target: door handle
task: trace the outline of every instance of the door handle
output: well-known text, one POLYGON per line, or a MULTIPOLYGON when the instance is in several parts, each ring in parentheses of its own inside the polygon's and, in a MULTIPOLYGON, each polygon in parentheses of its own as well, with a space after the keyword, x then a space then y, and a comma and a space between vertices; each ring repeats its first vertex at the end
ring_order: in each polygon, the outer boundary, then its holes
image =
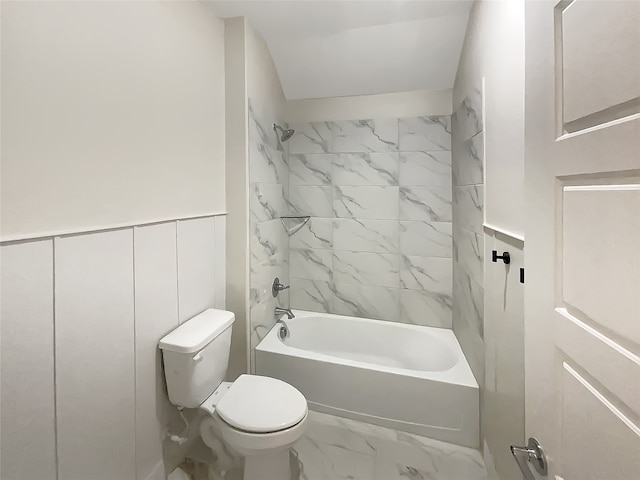
POLYGON ((526 480, 536 480, 528 465, 529 463, 533 464, 536 471, 542 476, 547 476, 547 460, 543 448, 535 437, 530 437, 528 440, 528 444, 526 447, 512 446, 510 448, 511 452, 523 475, 526 480))

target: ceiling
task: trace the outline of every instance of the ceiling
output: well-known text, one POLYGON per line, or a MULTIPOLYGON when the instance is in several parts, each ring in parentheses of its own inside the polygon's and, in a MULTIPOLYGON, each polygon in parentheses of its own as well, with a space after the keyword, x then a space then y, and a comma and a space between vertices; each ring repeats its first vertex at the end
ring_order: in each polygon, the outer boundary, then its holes
POLYGON ((285 95, 289 100, 296 99, 373 94, 420 90, 452 89, 472 0, 380 0, 376 1, 332 0, 269 0, 253 1, 210 1, 217 16, 224 18, 244 16, 266 41, 276 66, 285 95))

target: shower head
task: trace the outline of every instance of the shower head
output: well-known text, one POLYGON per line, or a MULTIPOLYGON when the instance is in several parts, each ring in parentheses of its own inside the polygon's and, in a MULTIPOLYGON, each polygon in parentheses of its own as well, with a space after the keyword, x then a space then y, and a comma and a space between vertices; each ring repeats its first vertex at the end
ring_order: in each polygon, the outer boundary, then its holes
POLYGON ((277 133, 278 130, 280 130, 281 134, 279 138, 280 141, 283 142, 287 141, 292 137, 295 132, 295 130, 291 129, 284 129, 280 126, 274 123, 273 126, 274 131, 277 133))
POLYGON ((282 137, 281 136, 281 141, 288 141, 293 135, 295 131, 292 129, 288 129, 284 131, 282 137))

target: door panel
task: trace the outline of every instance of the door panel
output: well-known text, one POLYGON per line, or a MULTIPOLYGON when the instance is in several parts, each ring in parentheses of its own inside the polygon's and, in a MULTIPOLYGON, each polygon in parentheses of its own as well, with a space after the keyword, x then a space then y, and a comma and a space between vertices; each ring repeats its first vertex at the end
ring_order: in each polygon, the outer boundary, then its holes
POLYGON ((558 359, 559 364, 568 358, 576 365, 580 365, 586 371, 609 392, 608 396, 616 402, 636 412, 640 411, 640 396, 637 389, 640 384, 640 358, 635 354, 597 329, 575 317, 562 308, 558 308, 555 319, 557 344, 561 347, 562 357, 558 359))
POLYGON ((562 94, 565 124, 578 121, 598 112, 602 112, 599 124, 605 116, 611 121, 615 116, 614 111, 629 102, 635 102, 637 112, 638 93, 637 88, 640 81, 640 64, 637 60, 640 56, 640 9, 635 1, 600 1, 579 0, 571 2, 562 2, 556 9, 556 28, 562 30, 557 43, 561 54, 562 64, 558 72, 562 74, 563 82, 562 94), (611 33, 623 30, 626 35, 615 35, 611 33))
POLYGON ((525 311, 526 433, 538 438, 548 453, 550 478, 623 480, 640 478, 640 102, 640 31, 640 1, 593 2, 588 0, 556 1, 526 2, 525 177, 527 202, 525 311))
POLYGON ((562 426, 562 440, 560 446, 560 470, 564 479, 591 479, 595 480, 616 479, 636 479, 640 468, 640 440, 638 427, 625 414, 608 400, 608 395, 594 382, 587 379, 567 363, 563 362, 561 390, 562 402, 561 412, 562 426))
MULTIPOLYGON (((561 305, 579 317, 583 317, 616 334, 640 344, 640 302, 633 295, 620 295, 620 285, 640 285, 640 260, 637 252, 640 247, 640 184, 622 184, 615 185, 588 185, 564 186, 562 194, 562 250, 562 282, 563 296, 561 305)), ((627 179, 621 178, 621 183, 627 179)))

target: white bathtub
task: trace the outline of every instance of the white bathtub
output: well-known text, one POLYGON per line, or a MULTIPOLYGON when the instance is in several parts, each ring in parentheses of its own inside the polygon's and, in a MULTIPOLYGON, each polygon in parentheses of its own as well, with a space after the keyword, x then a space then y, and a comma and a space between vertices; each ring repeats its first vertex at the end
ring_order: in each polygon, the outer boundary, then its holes
POLYGON ((477 384, 452 330, 403 324, 351 317, 294 310, 295 319, 285 320, 291 335, 283 341, 278 337, 278 323, 256 347, 256 373, 281 379, 295 386, 305 395, 311 408, 315 410, 426 436, 444 441, 472 447, 479 447, 479 392, 477 384))

